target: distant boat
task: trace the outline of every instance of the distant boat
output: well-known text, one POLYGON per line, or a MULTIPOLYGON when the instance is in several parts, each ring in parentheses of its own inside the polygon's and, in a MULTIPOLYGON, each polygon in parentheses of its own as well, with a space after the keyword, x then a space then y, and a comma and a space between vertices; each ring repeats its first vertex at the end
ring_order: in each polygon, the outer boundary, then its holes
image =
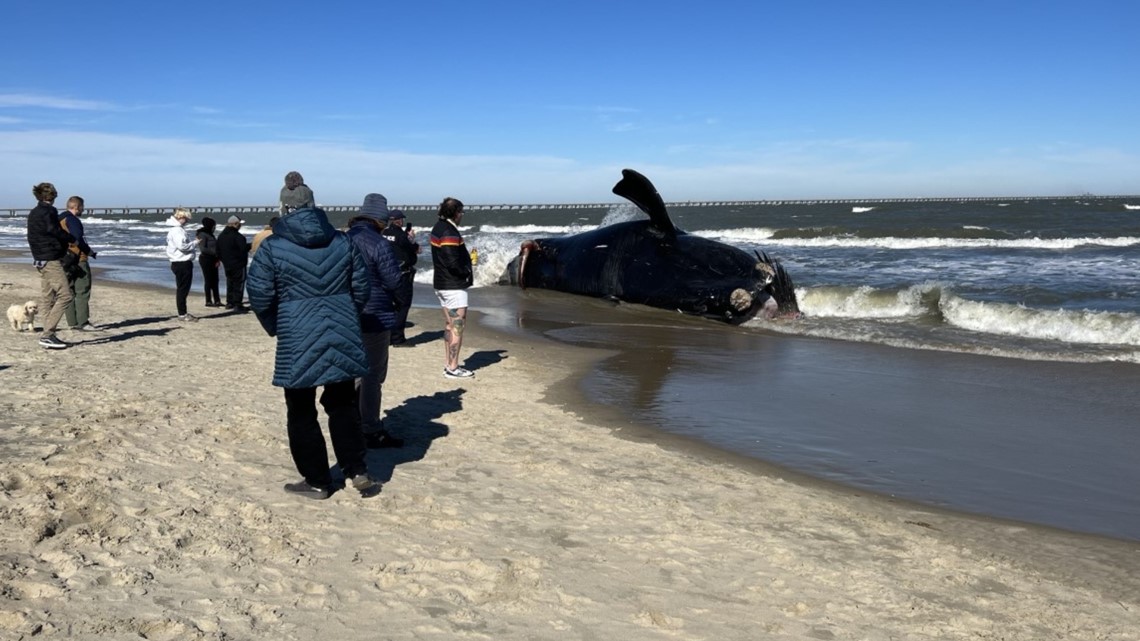
POLYGON ((1140 210, 1140 205, 1138 205, 1124 204, 1124 208, 1128 210, 1140 210))
POLYGON ((874 207, 860 207, 856 206, 852 208, 852 213, 862 213, 870 211, 874 209, 874 207))

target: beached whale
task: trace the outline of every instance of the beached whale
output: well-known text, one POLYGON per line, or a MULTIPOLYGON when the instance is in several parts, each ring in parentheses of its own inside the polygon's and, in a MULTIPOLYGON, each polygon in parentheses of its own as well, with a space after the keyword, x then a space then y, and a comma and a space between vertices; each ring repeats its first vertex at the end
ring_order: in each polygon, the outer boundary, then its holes
POLYGON ((612 192, 635 203, 650 219, 616 223, 587 232, 556 238, 541 238, 525 241, 500 281, 525 288, 539 288, 646 305, 738 324, 756 316, 800 315, 792 280, 779 263, 760 251, 754 255, 727 244, 689 234, 673 226, 662 199, 651 182, 637 171, 626 169, 612 192))

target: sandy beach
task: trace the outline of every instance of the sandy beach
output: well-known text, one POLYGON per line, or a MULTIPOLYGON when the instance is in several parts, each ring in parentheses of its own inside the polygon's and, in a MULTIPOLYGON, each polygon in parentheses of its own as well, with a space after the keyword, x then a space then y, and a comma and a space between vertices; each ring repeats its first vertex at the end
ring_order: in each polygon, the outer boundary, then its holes
MULTIPOLYGON (((370 471, 385 481, 381 495, 367 499, 345 490, 320 503, 284 494, 281 485, 298 479, 287 450, 282 393, 270 385, 274 345, 251 315, 207 314, 195 325, 175 321, 173 292, 95 280, 91 318, 105 328, 97 333, 59 332, 73 347, 54 352, 36 346, 37 334, 4 328, 0 340, 0 639, 532 639, 869 639, 1140 640, 1140 544, 944 512, 830 485, 668 441, 585 407, 575 382, 601 354, 493 330, 477 321, 467 331, 463 354, 476 379, 456 382, 442 377, 441 315, 432 309, 412 309, 411 348, 394 350, 384 396, 388 429, 409 441, 405 449, 370 452, 370 471)), ((0 264, 0 305, 39 299, 39 276, 29 264, 0 264)))

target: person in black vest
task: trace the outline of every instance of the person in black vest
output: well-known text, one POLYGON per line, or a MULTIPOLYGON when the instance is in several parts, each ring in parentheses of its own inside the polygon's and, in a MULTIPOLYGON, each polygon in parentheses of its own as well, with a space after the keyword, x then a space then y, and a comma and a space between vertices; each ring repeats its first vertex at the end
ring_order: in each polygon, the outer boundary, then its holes
POLYGON ((405 214, 399 209, 391 209, 388 225, 382 233, 392 241, 400 264, 401 278, 397 296, 402 303, 397 309, 397 324, 391 331, 391 346, 402 347, 406 345, 405 329, 414 291, 414 279, 420 246, 414 242, 414 236, 409 227, 405 227, 405 214))
POLYGON ((244 221, 236 216, 229 216, 226 227, 219 235, 217 241, 217 253, 225 272, 227 287, 226 302, 225 309, 241 312, 247 311, 243 305, 243 301, 250 246, 246 238, 239 230, 244 221))

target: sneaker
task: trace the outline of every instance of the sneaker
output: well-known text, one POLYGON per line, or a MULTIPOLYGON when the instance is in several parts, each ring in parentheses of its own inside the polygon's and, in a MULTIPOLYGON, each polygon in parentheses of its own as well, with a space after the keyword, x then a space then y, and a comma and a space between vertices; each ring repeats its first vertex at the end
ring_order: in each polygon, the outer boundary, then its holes
POLYGON ((38 342, 40 346, 49 349, 66 349, 69 345, 56 337, 54 334, 50 334, 41 337, 38 342))
POLYGON ((378 432, 365 434, 366 445, 368 449, 396 448, 400 448, 404 446, 404 440, 393 436, 386 432, 378 432))
POLYGON ((177 317, 179 321, 186 322, 198 322, 199 318, 188 313, 177 317))
POLYGON ((89 322, 87 322, 82 325, 74 329, 81 331, 91 332, 96 331, 100 331, 101 328, 89 322))
POLYGON ((445 367, 444 372, 444 376, 448 378, 456 379, 469 378, 474 377, 474 373, 462 367, 458 367, 451 369, 445 367))
POLYGON ((362 497, 367 498, 378 495, 381 491, 382 485, 366 473, 361 473, 350 478, 351 485, 360 493, 362 497))
POLYGON ((307 498, 317 500, 321 500, 326 499, 330 496, 330 492, 328 488, 313 485, 303 480, 298 482, 285 484, 283 488, 286 492, 307 498))

